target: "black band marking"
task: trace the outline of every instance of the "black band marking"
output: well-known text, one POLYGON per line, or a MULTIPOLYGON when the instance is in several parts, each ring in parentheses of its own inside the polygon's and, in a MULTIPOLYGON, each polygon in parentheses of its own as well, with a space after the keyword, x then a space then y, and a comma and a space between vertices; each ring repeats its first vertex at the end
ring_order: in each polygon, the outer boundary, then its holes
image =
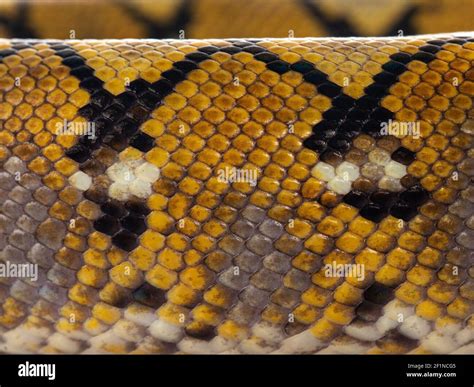
MULTIPOLYGON (((80 110, 81 115, 94 122, 99 130, 94 140, 82 136, 77 145, 68 150, 67 155, 83 165, 90 159, 92 151, 106 144, 120 151, 128 145, 145 152, 153 147, 154 139, 139 130, 139 126, 149 118, 152 111, 162 103, 163 98, 172 93, 177 84, 184 80, 189 72, 197 68, 199 63, 210 58, 212 54, 219 51, 234 54, 242 51, 251 53, 256 59, 265 63, 267 68, 279 74, 295 71, 303 75, 305 81, 315 85, 319 93, 331 97, 333 106, 323 113, 323 120, 313 127, 313 134, 304 141, 304 146, 317 152, 323 157, 328 152, 337 152, 342 155, 350 148, 352 140, 362 132, 376 138, 380 137, 381 123, 393 118, 395 114, 380 106, 380 102, 389 92, 389 88, 398 81, 398 76, 407 70, 407 64, 415 60, 427 63, 436 58, 434 54, 442 49, 442 45, 446 43, 464 44, 467 40, 460 39, 430 41, 415 54, 397 53, 391 55, 391 60, 382 66, 383 71, 374 77, 374 83, 366 87, 364 96, 357 100, 343 93, 343 88, 329 80, 328 75, 315 68, 313 64, 304 60, 291 64, 282 60, 275 54, 255 44, 259 40, 232 40, 232 46, 224 47, 206 46, 186 55, 185 60, 175 62, 170 70, 163 72, 160 80, 151 84, 141 78, 133 81, 124 93, 114 96, 103 89, 103 82, 93 75, 94 70, 85 64, 85 60, 67 45, 55 42, 49 43, 63 59, 63 63, 71 67, 71 74, 79 78, 81 87, 87 89, 92 95, 91 102, 80 110)), ((399 219, 410 220, 417 214, 417 208, 429 199, 429 194, 419 185, 415 185, 398 194, 390 194, 390 200, 380 200, 380 197, 387 197, 388 193, 384 191, 375 192, 371 195, 358 191, 353 191, 344 197, 345 202, 360 209, 360 215, 375 222, 379 222, 389 214, 399 219)), ((407 165, 414 159, 414 153, 402 147, 393 153, 392 158, 407 165)))

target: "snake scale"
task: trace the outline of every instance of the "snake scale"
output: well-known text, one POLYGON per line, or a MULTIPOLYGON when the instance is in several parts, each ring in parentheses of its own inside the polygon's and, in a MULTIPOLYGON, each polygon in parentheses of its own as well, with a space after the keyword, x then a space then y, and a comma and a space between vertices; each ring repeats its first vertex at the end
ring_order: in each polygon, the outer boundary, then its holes
POLYGON ((211 39, 201 40, 0 40, 0 352, 11 353, 474 353, 474 185, 474 108, 474 35, 468 33, 378 38, 211 39))

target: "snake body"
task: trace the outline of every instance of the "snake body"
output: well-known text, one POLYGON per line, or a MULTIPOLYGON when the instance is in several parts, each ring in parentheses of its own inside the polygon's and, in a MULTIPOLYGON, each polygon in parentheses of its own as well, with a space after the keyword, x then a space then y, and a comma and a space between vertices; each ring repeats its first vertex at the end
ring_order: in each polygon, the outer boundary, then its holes
POLYGON ((461 31, 471 31, 473 27, 474 10, 471 0, 410 0, 396 1, 388 0, 366 1, 334 0, 217 0, 72 0, 61 1, 8 0, 0 2, 0 37, 11 38, 99 39, 148 38, 167 39, 171 38, 206 39, 213 38, 316 37, 365 36, 385 36, 427 34, 461 31))
POLYGON ((0 301, 0 350, 7 353, 474 353, 474 186, 473 136, 474 132, 474 35, 467 33, 455 36, 440 35, 393 38, 182 40, 0 40, 0 301))

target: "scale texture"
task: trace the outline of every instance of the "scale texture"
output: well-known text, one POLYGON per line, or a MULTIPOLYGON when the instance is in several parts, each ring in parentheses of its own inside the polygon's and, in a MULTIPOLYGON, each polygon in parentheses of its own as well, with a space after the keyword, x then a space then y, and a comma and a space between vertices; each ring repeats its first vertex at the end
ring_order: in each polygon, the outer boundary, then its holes
POLYGON ((474 37, 467 32, 460 36, 443 35, 394 38, 199 40, 74 40, 64 41, 0 40, 0 258, 3 266, 30 263, 38 266, 38 279, 0 277, 0 350, 12 353, 474 353, 474 185, 473 137, 474 133, 474 37), (360 268, 360 273, 332 271, 327 268, 360 268), (64 130, 91 127, 93 134, 64 130), (414 132, 395 131, 397 122, 414 132))

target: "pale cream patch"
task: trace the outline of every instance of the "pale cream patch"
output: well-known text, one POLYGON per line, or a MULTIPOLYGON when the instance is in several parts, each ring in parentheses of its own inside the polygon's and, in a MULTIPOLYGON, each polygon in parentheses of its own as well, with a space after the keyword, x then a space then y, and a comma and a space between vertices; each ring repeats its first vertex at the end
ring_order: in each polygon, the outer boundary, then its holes
POLYGON ((107 176, 113 181, 109 188, 109 196, 115 199, 122 201, 128 200, 132 195, 142 199, 148 198, 152 192, 151 184, 160 178, 160 169, 154 165, 146 161, 140 160, 130 160, 117 162, 108 168, 106 172, 107 176))

